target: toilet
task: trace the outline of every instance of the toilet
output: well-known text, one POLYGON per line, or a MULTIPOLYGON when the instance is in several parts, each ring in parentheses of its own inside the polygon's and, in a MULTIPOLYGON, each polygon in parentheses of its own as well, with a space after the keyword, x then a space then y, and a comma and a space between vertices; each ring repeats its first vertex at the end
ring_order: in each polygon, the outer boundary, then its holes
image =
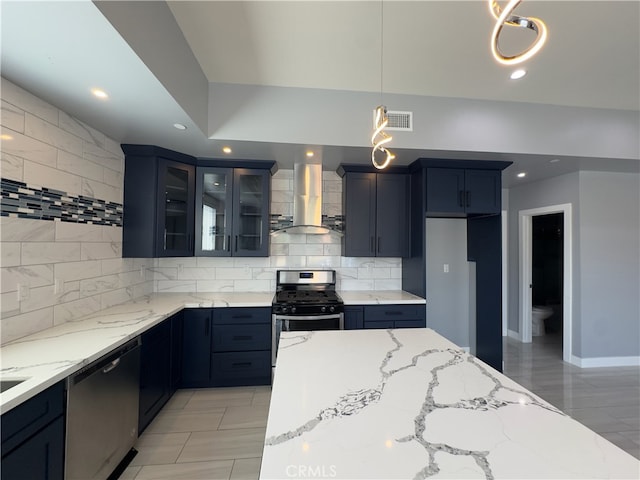
POLYGON ((535 306, 535 304, 532 308, 532 336, 541 336, 545 334, 545 325, 544 320, 550 317, 553 313, 553 309, 548 306, 535 306))

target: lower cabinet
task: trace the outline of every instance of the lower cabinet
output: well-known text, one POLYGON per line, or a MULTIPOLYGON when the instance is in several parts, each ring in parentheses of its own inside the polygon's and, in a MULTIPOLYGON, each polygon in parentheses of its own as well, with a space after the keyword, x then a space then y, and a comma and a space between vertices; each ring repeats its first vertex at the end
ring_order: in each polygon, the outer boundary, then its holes
POLYGON ((141 336, 141 353, 139 411, 138 429, 139 433, 143 431, 166 403, 178 387, 181 373, 182 325, 182 311, 145 332, 141 336))
POLYGON ((2 455, 0 469, 2 480, 25 479, 32 479, 63 480, 64 474, 64 382, 60 382, 1 416, 2 455))
POLYGON ((271 309, 267 307, 248 307, 241 308, 185 309, 184 314, 182 378, 182 386, 190 388, 250 385, 265 385, 271 383, 271 309))
MULTIPOLYGON (((399 328, 421 328, 426 327, 426 309, 424 304, 391 304, 389 305, 367 305, 360 307, 348 307, 352 309, 362 308, 362 327, 352 327, 355 328, 376 329, 399 328)), ((352 318, 356 319, 357 317, 355 313, 351 313, 352 318)), ((345 317, 345 325, 348 324, 345 317)))
POLYGON ((214 309, 213 320, 213 334, 211 368, 213 386, 269 385, 271 381, 271 309, 267 307, 257 307, 255 308, 228 308, 214 309))
POLYGON ((364 328, 364 317, 363 306, 344 306, 344 326, 345 330, 360 329, 364 328))

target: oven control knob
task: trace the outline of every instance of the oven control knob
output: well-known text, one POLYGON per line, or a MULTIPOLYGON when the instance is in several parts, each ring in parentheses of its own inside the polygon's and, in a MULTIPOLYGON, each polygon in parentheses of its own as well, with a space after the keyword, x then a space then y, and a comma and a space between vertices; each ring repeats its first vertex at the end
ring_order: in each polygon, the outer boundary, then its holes
POLYGON ((286 306, 283 306, 282 309, 282 313, 287 313, 288 309, 286 306))
POLYGON ((321 312, 324 312, 322 313, 326 312, 326 307, 324 306, 321 307, 321 312))
POLYGON ((295 313, 296 312, 296 308, 297 307, 293 306, 291 308, 291 313, 295 313))
POLYGON ((330 306, 329 311, 330 309, 331 314, 332 313, 335 311, 335 307, 334 306, 330 306))

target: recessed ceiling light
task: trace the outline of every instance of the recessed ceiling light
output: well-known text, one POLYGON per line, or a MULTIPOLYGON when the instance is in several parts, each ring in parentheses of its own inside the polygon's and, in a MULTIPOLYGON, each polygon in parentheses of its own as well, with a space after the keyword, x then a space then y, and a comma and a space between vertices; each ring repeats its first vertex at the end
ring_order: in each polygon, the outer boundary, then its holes
POLYGON ((523 69, 519 69, 514 71, 513 71, 510 76, 510 77, 512 80, 516 80, 521 78, 525 76, 527 73, 527 71, 523 69))
POLYGON ((525 172, 521 172, 517 174, 517 177, 519 178, 523 178, 527 175, 526 174, 525 172))
POLYGON ((173 127, 179 130, 186 130, 187 128, 186 126, 180 123, 175 123, 174 122, 173 127))
POLYGON ((108 94, 103 90, 99 88, 93 88, 92 87, 91 92, 95 97, 102 99, 106 99, 108 98, 108 94))
POLYGON ((222 149, 222 150, 225 154, 229 154, 232 153, 232 149, 228 146, 224 146, 222 149))
POLYGON ((551 160, 550 159, 550 163, 556 163, 560 162, 560 159, 556 158, 555 158, 551 160))
POLYGON ((6 141, 14 139, 12 138, 14 137, 8 134, 1 134, 0 136, 0 140, 6 140, 6 141))
POLYGON ((307 151, 306 154, 306 156, 310 158, 314 156, 314 152, 312 151, 307 151))

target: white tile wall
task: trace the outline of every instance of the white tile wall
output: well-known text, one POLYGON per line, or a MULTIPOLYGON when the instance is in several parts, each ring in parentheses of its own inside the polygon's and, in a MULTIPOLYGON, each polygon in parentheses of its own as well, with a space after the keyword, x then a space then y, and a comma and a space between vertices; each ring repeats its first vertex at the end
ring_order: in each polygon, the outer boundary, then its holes
MULTIPOLYGON (((361 258, 341 256, 341 237, 335 233, 319 235, 292 234, 284 232, 271 235, 270 258, 219 258, 209 257, 156 259, 153 267, 154 290, 158 292, 195 290, 200 292, 215 291, 274 291, 277 269, 312 268, 336 269, 338 288, 344 290, 401 290, 401 269, 402 263, 400 258, 361 258)), ((272 190, 271 214, 293 215, 293 170, 279 170, 272 178, 271 186, 272 190)), ((342 215, 342 179, 334 172, 323 172, 323 215, 342 215)))
MULTIPOLYGON (((150 293, 153 289, 152 274, 147 270, 155 264, 151 259, 122 259, 122 227, 4 217, 0 217, 0 299, 2 303, 0 322, 0 342, 4 343, 58 324, 75 320, 104 308, 150 293)), ((1 82, 1 121, 3 138, 0 150, 0 173, 2 177, 31 184, 35 186, 53 188, 74 195, 85 195, 112 202, 122 203, 124 156, 117 142, 3 78, 1 82)))

